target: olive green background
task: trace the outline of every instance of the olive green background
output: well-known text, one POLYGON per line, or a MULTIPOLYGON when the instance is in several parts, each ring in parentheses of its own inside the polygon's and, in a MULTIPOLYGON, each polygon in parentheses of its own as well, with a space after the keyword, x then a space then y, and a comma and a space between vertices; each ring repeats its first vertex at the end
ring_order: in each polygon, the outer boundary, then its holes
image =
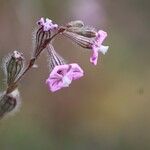
MULTIPOLYGON (((70 88, 66 88, 54 93, 49 92, 44 80, 48 77, 49 72, 46 52, 42 53, 37 63, 39 69, 33 69, 27 73, 19 86, 22 99, 22 107, 15 115, 2 120, 0 120, 0 150, 150 150, 150 68, 150 12, 149 8, 150 0, 63 0, 0 0, 0 60, 10 52, 17 49, 24 53, 28 61, 32 53, 32 34, 36 25, 36 21, 41 17, 47 17, 59 24, 63 24, 76 19, 84 21, 87 25, 102 29, 108 32, 108 37, 104 44, 110 46, 108 53, 104 56, 101 56, 96 67, 89 62, 90 52, 75 45, 67 39, 60 37, 54 42, 55 49, 69 62, 78 62, 85 71, 85 76, 80 80, 76 81, 71 84, 70 88)), ((2 92, 5 89, 3 72, 1 70, 0 75, 0 86, 2 92)))

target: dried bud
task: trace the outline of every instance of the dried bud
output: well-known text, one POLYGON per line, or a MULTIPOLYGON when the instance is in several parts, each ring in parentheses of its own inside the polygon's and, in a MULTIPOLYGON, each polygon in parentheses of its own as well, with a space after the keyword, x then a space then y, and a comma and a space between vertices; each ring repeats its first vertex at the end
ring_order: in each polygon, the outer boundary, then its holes
POLYGON ((84 48, 90 49, 92 45, 92 40, 93 42, 94 38, 89 38, 75 33, 66 31, 62 33, 64 34, 62 35, 64 35, 80 46, 84 48))
POLYGON ((81 35, 85 37, 92 38, 92 37, 96 37, 96 33, 97 33, 95 29, 94 28, 86 27, 78 28, 80 27, 73 27, 66 29, 69 33, 70 32, 75 33, 81 35))
POLYGON ((17 51, 14 51, 13 53, 8 56, 8 57, 4 59, 3 67, 6 75, 6 80, 8 85, 12 84, 17 79, 24 67, 24 59, 23 54, 17 51))
POLYGON ((20 105, 20 98, 18 89, 15 89, 12 93, 8 94, 5 93, 1 95, 0 100, 0 118, 1 118, 8 113, 12 112, 10 113, 16 112, 16 109, 17 111, 20 105))
POLYGON ((72 21, 67 24, 67 27, 83 27, 84 25, 83 21, 77 20, 76 21, 72 21))

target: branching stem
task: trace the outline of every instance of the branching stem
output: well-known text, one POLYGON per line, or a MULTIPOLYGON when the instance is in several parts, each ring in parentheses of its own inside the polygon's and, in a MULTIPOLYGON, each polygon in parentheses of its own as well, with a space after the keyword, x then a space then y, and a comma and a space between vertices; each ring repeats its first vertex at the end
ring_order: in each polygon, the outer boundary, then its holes
POLYGON ((65 28, 64 27, 60 27, 57 32, 58 33, 56 33, 50 38, 46 40, 41 48, 41 52, 40 50, 39 52, 36 56, 36 57, 31 58, 27 66, 15 82, 7 87, 6 93, 8 94, 12 92, 17 86, 19 82, 26 73, 31 69, 35 62, 38 58, 38 57, 43 50, 45 49, 48 44, 49 43, 57 36, 61 33, 64 32, 65 28))

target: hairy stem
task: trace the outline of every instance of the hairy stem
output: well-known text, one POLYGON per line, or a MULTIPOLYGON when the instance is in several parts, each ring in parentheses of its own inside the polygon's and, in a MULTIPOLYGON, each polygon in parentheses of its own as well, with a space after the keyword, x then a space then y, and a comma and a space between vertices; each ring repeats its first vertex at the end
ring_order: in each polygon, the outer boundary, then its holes
POLYGON ((58 31, 56 32, 58 33, 56 33, 50 38, 46 40, 41 48, 41 50, 36 56, 36 57, 30 59, 30 60, 27 66, 20 76, 18 78, 13 84, 9 85, 9 88, 8 86, 6 92, 7 94, 12 92, 17 86, 18 83, 27 72, 31 69, 35 62, 38 58, 38 57, 42 51, 46 48, 47 44, 51 42, 52 40, 53 39, 58 35, 66 30, 64 29, 66 28, 60 27, 58 31))

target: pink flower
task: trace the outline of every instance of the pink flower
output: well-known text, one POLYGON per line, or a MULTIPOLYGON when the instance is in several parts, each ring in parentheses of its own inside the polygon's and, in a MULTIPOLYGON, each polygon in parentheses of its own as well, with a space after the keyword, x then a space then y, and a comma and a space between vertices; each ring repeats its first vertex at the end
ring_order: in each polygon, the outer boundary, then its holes
POLYGON ((97 34, 93 43, 92 46, 93 53, 91 57, 90 58, 90 62, 94 64, 95 66, 97 64, 98 56, 98 52, 102 52, 100 53, 105 54, 107 51, 109 47, 110 46, 103 46, 102 44, 106 37, 107 37, 107 33, 105 31, 101 30, 100 29, 97 33, 97 34))
POLYGON ((36 23, 40 26, 43 27, 43 31, 47 31, 52 30, 57 28, 59 26, 57 24, 53 24, 52 22, 53 21, 47 18, 46 19, 45 21, 44 18, 42 18, 36 23))
POLYGON ((49 77, 46 81, 46 84, 48 84, 50 91, 54 92, 60 89, 65 87, 69 87, 69 86, 73 80, 74 80, 78 79, 84 75, 84 72, 83 71, 78 64, 74 63, 72 64, 67 64, 55 66, 51 73, 50 73, 49 77))

